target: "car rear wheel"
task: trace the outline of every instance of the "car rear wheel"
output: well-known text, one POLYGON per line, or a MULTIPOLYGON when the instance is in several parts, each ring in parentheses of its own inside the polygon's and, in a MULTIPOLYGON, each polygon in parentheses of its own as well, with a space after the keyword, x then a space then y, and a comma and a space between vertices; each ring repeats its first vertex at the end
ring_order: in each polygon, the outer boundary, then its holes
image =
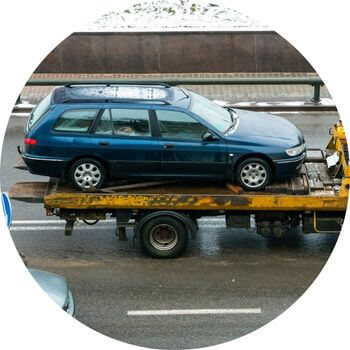
POLYGON ((269 184, 271 180, 272 174, 271 166, 264 160, 259 158, 249 158, 242 161, 237 167, 235 176, 237 183, 245 189, 250 190, 260 190, 264 188, 269 184))
POLYGON ((70 171, 70 179, 72 184, 77 188, 81 190, 91 190, 96 189, 102 187, 106 179, 106 172, 104 166, 98 161, 94 159, 85 158, 77 161, 71 166, 70 171))

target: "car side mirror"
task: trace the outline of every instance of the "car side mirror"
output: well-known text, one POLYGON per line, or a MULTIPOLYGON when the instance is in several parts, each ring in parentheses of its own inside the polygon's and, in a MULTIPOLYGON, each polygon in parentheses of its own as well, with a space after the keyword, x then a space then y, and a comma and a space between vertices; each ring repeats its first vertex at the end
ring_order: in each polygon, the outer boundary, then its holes
POLYGON ((205 132, 202 136, 202 142, 204 143, 218 140, 218 138, 209 131, 205 132))

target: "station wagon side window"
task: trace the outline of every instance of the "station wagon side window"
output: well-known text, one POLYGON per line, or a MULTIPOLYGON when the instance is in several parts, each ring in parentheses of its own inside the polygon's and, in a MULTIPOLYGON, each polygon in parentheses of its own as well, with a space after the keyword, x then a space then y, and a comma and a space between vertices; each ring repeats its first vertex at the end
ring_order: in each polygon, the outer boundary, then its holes
POLYGON ((113 130, 112 125, 111 114, 109 109, 105 109, 103 113, 96 126, 95 133, 97 135, 113 135, 113 130))
POLYGON ((60 116, 55 125, 53 129, 54 131, 67 132, 79 132, 86 133, 89 129, 97 114, 99 110, 97 109, 75 109, 66 111, 60 116))
POLYGON ((161 131, 162 137, 173 138, 198 139, 202 139, 202 136, 208 129, 193 118, 187 114, 182 112, 170 110, 157 110, 156 112, 159 125, 161 131))
POLYGON ((113 130, 113 135, 128 136, 151 136, 150 126, 149 119, 149 114, 148 110, 136 109, 111 109, 111 118, 113 130))

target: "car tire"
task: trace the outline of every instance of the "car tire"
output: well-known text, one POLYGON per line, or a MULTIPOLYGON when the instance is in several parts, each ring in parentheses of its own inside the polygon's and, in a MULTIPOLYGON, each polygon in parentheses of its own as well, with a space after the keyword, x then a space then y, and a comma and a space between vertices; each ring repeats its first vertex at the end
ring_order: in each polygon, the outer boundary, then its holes
POLYGON ((181 254, 186 248, 188 241, 188 231, 185 225, 179 220, 170 216, 159 216, 148 220, 141 228, 140 233, 140 242, 143 249, 146 253, 156 258, 173 258, 181 254))
POLYGON ((256 191, 261 190, 267 186, 270 182, 272 177, 272 170, 270 165, 264 160, 260 158, 249 158, 242 161, 237 167, 235 172, 235 176, 236 182, 242 187, 247 190, 256 191))
POLYGON ((103 165, 98 161, 94 159, 88 158, 83 158, 85 159, 80 159, 72 164, 69 171, 69 175, 71 183, 79 190, 91 190, 100 188, 104 185, 106 178, 106 171, 103 165))

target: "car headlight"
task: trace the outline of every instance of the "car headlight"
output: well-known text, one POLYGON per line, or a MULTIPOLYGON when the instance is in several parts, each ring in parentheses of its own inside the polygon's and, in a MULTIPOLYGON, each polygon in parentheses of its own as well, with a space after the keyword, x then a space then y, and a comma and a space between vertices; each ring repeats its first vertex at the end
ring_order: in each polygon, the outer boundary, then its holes
POLYGON ((290 156, 296 156, 302 153, 305 149, 305 144, 301 144, 301 145, 286 150, 286 153, 290 156))

